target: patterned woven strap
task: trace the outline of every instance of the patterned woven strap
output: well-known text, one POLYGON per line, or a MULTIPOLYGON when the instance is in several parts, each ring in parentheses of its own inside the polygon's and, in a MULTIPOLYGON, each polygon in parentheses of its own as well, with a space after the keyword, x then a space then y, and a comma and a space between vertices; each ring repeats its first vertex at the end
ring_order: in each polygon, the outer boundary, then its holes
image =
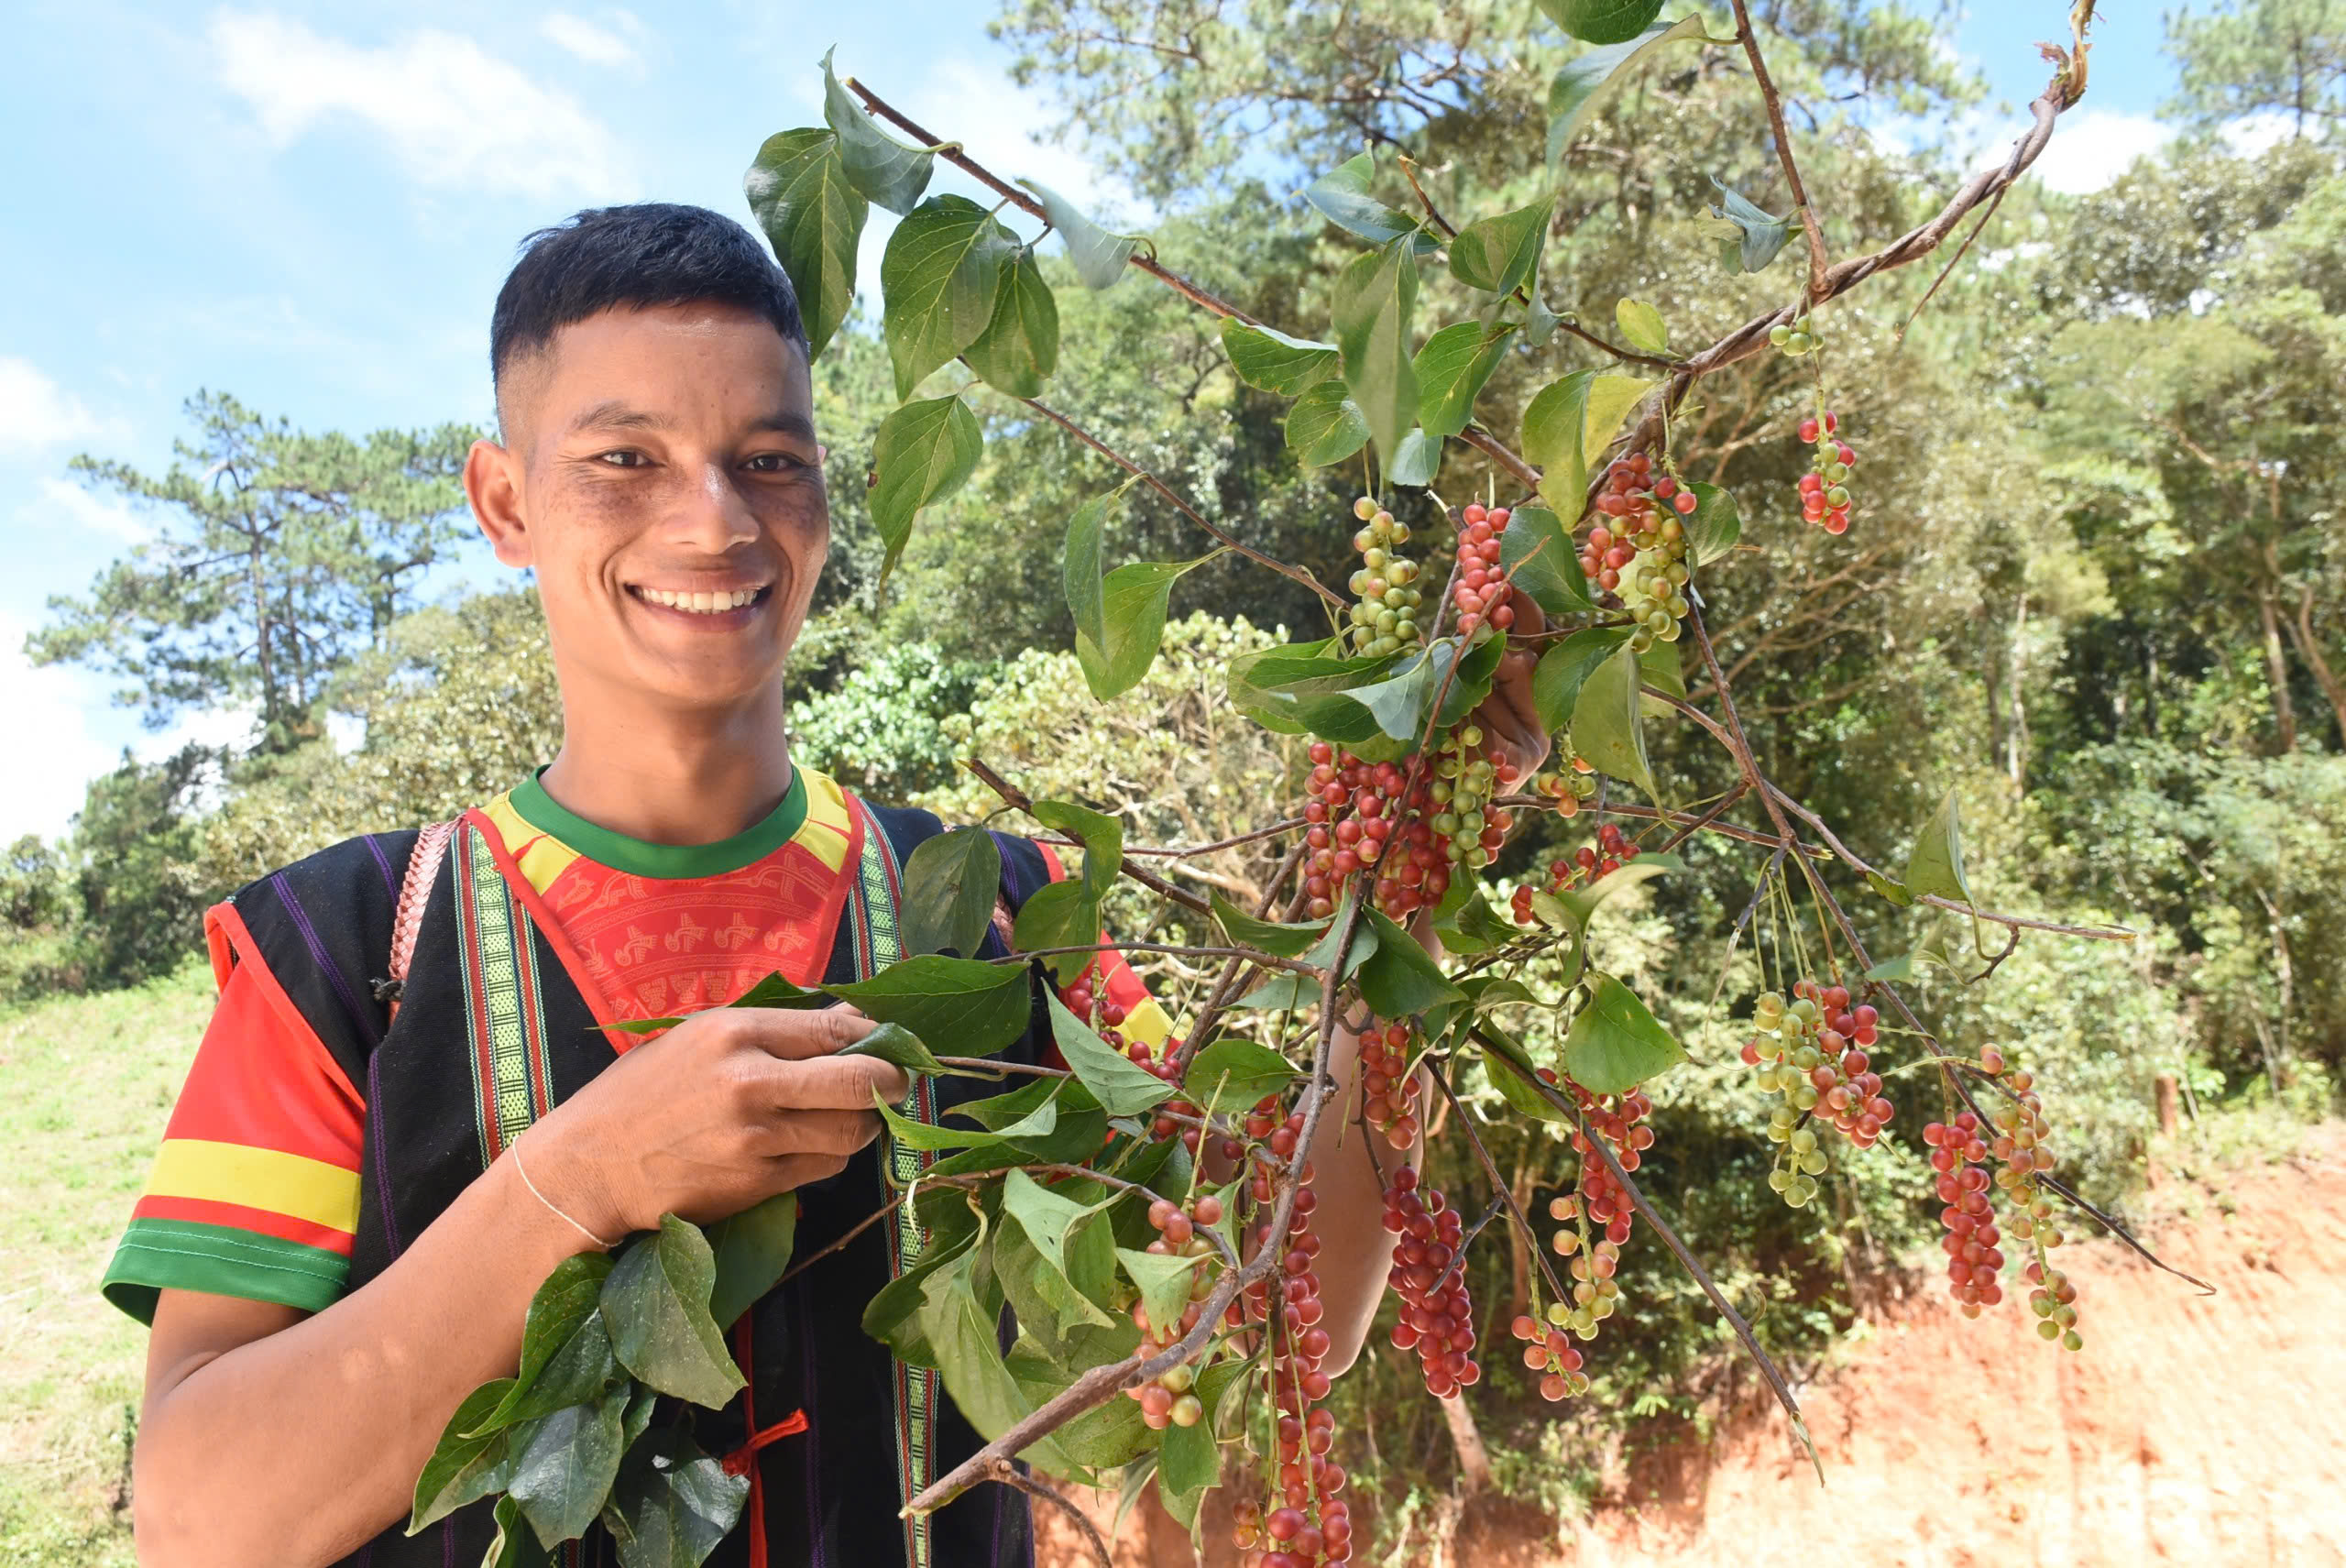
MULTIPOLYGON (((899 924, 900 869, 878 819, 857 801, 864 841, 850 900, 853 916, 849 927, 858 975, 866 979, 903 958, 899 924)), ((935 1413, 941 1392, 937 1373, 896 1361, 893 1365, 901 1497, 906 1503, 928 1486, 935 1474, 935 1413)), ((898 1277, 917 1257, 927 1238, 908 1212, 898 1209, 891 1274, 898 1277)), ((899 1192, 915 1183, 930 1157, 910 1146, 890 1140, 888 1178, 899 1192)), ((904 1519, 906 1562, 910 1568, 932 1568, 931 1520, 923 1514, 904 1519)), ((937 1114, 933 1087, 928 1079, 915 1077, 906 1099, 897 1109, 907 1117, 933 1124, 937 1114)))
POLYGON ((411 850, 397 902, 388 974, 394 986, 389 1005, 394 1018, 400 1004, 399 992, 409 974, 424 910, 458 821, 453 820, 423 826, 411 850))

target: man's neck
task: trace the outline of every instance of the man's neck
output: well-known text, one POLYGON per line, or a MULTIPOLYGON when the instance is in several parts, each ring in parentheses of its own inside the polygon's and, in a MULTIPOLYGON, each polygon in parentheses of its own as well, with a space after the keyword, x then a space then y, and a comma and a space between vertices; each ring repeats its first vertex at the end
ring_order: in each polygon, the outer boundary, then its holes
POLYGON ((540 782, 559 805, 600 828, 649 843, 686 847, 721 841, 755 826, 779 806, 794 777, 787 747, 782 687, 738 707, 720 710, 628 710, 565 703, 565 743, 540 782))

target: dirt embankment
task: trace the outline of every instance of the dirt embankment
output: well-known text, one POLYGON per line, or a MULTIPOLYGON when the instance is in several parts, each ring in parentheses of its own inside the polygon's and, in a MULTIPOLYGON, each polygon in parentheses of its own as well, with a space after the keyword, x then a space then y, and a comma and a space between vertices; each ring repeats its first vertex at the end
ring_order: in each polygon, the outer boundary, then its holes
MULTIPOLYGON (((2209 1298, 2106 1240, 2069 1248, 2088 1348, 2073 1356, 2037 1342, 2023 1311, 2001 1310, 1968 1322, 1935 1294, 1875 1326, 1873 1336, 1799 1393, 1826 1474, 1825 1490, 1771 1412, 1732 1422, 1712 1444, 1668 1453, 1640 1465, 1629 1490, 1653 1500, 1605 1508, 1557 1529, 1532 1512, 1501 1503, 1468 1505, 1454 1540, 1430 1543, 1407 1561, 1425 1568, 1824 1568, 1839 1564, 1961 1568, 2114 1564, 2346 1564, 2346 1128, 2316 1131, 2291 1162, 2230 1173, 2216 1190, 2171 1184, 2153 1195, 2166 1215, 2154 1234, 2160 1254, 2218 1288, 2209 1298)), ((1117 1543, 1118 1565, 1185 1562, 1189 1548, 1168 1520, 1133 1519, 1117 1543)), ((1050 1568, 1088 1563, 1063 1520, 1043 1521, 1050 1568)))

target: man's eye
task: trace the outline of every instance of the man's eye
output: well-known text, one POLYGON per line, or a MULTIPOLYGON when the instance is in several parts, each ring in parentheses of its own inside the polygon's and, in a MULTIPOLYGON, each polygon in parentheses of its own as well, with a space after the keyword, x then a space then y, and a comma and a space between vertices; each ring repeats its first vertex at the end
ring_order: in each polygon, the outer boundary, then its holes
POLYGON ((625 468, 633 468, 648 466, 648 460, 642 453, 627 449, 619 449, 597 455, 597 461, 608 466, 625 468))
POLYGON ((754 455, 747 460, 745 466, 751 473, 774 474, 794 472, 809 466, 804 460, 793 455, 784 453, 770 453, 754 455))

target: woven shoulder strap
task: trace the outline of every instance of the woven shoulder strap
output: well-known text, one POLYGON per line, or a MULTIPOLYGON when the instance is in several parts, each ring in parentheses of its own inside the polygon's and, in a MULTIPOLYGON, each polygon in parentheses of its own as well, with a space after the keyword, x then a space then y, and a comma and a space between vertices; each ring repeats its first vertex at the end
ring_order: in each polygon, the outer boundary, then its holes
POLYGON ((400 1003, 399 992, 409 974, 426 904, 457 824, 457 819, 426 825, 421 829, 407 865, 396 907, 388 972, 392 986, 388 1006, 395 1018, 400 1003))

